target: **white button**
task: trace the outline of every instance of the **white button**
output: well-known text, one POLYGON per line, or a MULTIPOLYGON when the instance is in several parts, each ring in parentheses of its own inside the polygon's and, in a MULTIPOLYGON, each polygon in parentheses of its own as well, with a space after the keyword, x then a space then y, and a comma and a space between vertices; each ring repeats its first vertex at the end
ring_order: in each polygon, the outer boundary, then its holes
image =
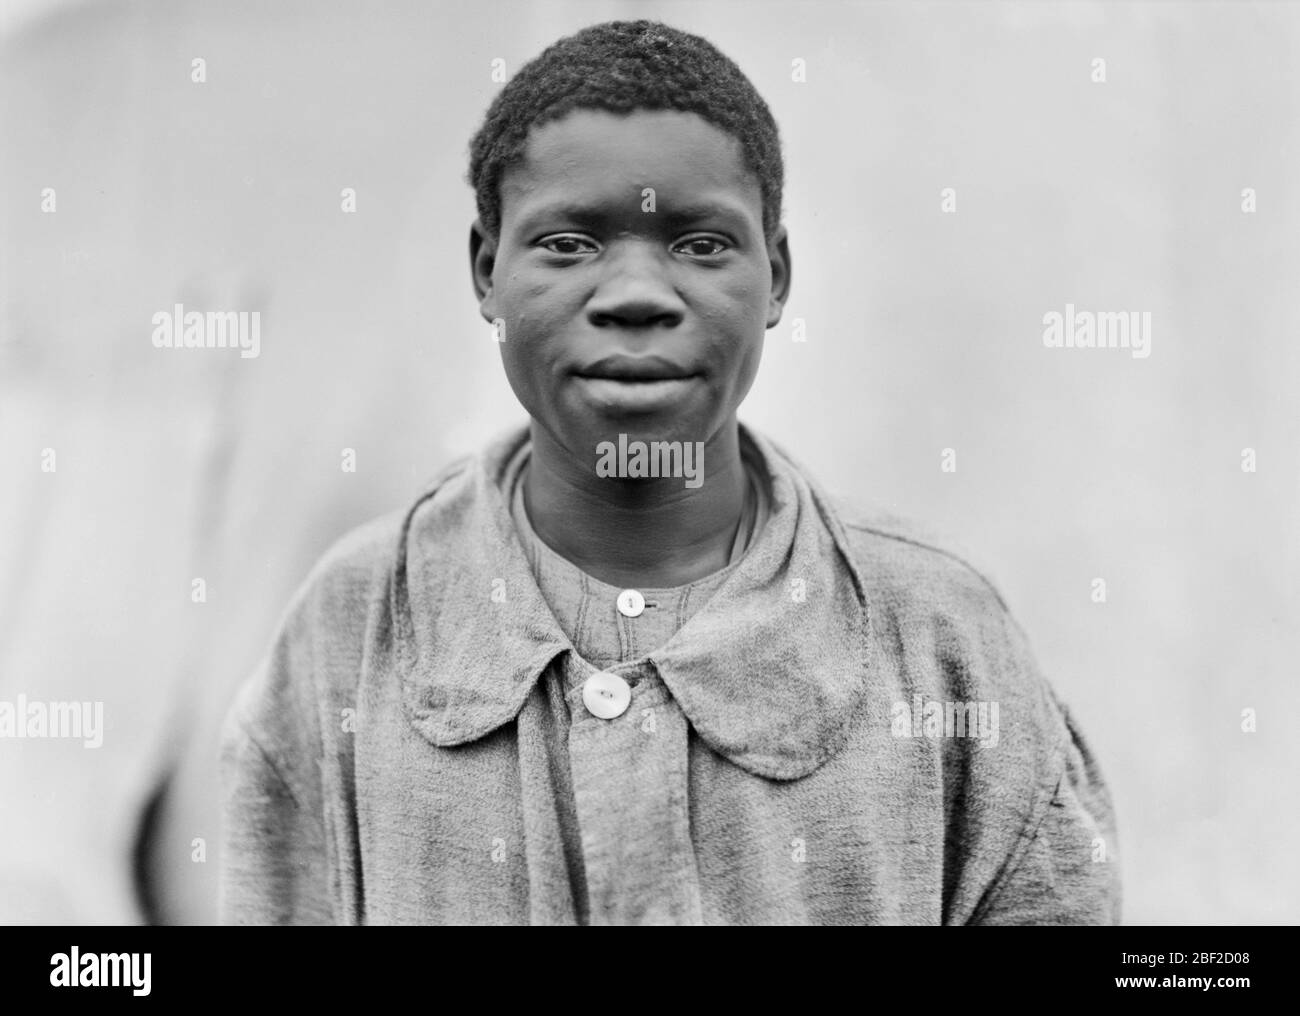
POLYGON ((627 589, 620 593, 617 599, 618 610, 625 616, 631 618, 639 616, 645 608, 645 600, 641 593, 634 589, 627 589))
POLYGON ((583 703, 591 714, 603 719, 612 719, 618 717, 627 710, 631 697, 630 687, 619 675, 606 672, 598 672, 587 679, 583 687, 583 703))

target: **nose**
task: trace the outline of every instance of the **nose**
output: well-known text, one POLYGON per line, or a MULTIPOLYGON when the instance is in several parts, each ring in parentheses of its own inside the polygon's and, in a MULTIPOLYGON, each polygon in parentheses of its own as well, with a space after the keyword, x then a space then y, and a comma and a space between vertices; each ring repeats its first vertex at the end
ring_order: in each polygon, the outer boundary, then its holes
POLYGON ((652 244, 628 241, 607 252, 604 271, 587 305, 588 322, 598 327, 615 326, 646 328, 652 326, 674 327, 683 321, 685 305, 669 278, 670 266, 666 260, 669 255, 658 252, 652 244))

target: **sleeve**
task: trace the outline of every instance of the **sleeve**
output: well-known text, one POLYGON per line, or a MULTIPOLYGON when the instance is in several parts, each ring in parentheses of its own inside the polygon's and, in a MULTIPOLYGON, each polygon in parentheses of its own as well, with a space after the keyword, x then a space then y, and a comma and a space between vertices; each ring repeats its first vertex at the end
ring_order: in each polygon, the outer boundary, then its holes
POLYGON ((321 783, 319 734, 311 686, 309 643, 294 634, 292 623, 283 628, 274 648, 243 688, 223 725, 221 744, 222 807, 223 819, 219 917, 221 924, 256 925, 334 924, 331 865, 321 783))
POLYGON ((1109 792, 1096 761, 1080 731, 1064 707, 1059 705, 1070 737, 1066 747, 1065 770, 1037 827, 1024 832, 1028 841, 1018 859, 991 888, 969 923, 988 925, 1112 925, 1120 923, 1121 895, 1114 809, 1109 792))

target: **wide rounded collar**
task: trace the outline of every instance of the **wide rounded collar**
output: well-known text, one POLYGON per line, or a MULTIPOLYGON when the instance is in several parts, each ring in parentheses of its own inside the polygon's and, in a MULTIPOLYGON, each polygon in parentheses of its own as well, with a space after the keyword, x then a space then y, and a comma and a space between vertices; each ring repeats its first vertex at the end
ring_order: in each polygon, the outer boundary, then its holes
MULTIPOLYGON (((758 433, 741 425, 744 438, 753 444, 771 485, 772 505, 766 525, 724 583, 669 641, 647 657, 697 732, 713 750, 755 775, 784 781, 807 775, 840 750, 865 700, 871 656, 871 628, 864 587, 841 525, 827 499, 790 458, 758 433)), ((415 728, 435 746, 453 746, 477 740, 514 719, 539 677, 555 658, 574 651, 536 585, 502 491, 502 476, 529 436, 525 426, 500 437, 479 454, 451 464, 416 501, 403 521, 390 582, 391 638, 406 710, 415 728)))

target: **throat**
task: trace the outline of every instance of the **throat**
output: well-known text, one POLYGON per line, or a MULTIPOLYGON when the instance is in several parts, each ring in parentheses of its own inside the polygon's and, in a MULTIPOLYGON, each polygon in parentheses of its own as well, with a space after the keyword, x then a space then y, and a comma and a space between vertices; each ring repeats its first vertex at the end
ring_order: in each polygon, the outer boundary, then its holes
POLYGON ((567 476, 538 462, 535 448, 520 480, 527 518, 538 539, 584 572, 606 584, 630 588, 673 588, 694 583, 727 567, 736 556, 739 539, 748 534, 746 521, 752 526, 754 489, 737 449, 731 458, 714 457, 704 483, 691 490, 672 480, 610 480, 576 472, 567 476))

